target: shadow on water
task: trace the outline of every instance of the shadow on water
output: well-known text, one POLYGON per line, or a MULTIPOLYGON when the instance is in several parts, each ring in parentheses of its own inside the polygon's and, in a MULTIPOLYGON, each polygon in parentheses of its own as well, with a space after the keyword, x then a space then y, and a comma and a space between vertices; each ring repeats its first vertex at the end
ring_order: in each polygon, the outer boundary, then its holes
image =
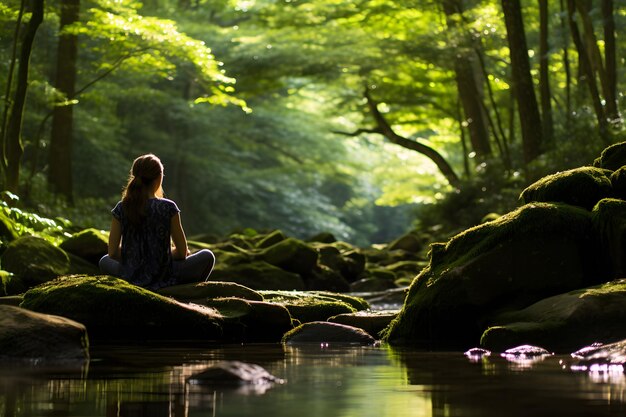
POLYGON ((460 353, 422 352, 401 349, 310 345, 305 347, 284 347, 280 345, 229 345, 208 347, 167 347, 111 346, 94 349, 89 366, 82 365, 44 367, 39 364, 0 364, 0 417, 49 416, 80 416, 135 417, 250 416, 297 417, 322 416, 367 417, 522 416, 609 416, 626 414, 624 373, 598 373, 574 372, 569 367, 570 358, 551 356, 536 360, 508 360, 496 355, 471 361, 460 353), (190 384, 189 378, 219 362, 232 360, 258 364, 277 377, 286 380, 284 384, 256 386, 206 386, 190 384))

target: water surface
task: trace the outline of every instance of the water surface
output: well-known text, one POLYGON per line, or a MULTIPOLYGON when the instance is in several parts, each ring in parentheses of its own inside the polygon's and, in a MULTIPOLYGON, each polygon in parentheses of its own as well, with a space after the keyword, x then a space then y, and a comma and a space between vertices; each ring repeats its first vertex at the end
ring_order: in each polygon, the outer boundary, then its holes
POLYGON ((340 417, 517 416, 626 416, 626 380, 623 372, 575 372, 570 369, 571 357, 551 356, 536 362, 510 361, 495 355, 472 362, 460 352, 424 352, 378 347, 331 347, 314 345, 306 348, 284 347, 280 345, 232 345, 216 347, 101 347, 92 349, 92 360, 87 364, 62 364, 53 367, 40 364, 0 363, 0 416, 95 416, 170 417, 211 416, 340 417), (285 380, 283 384, 235 388, 209 387, 188 384, 188 378, 221 360, 236 360, 259 364, 276 376, 285 380))

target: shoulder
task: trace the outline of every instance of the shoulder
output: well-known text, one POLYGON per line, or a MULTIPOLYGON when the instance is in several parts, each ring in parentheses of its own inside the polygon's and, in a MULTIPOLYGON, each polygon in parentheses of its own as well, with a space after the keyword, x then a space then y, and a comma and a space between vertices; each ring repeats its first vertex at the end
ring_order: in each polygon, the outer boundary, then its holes
POLYGON ((123 211, 122 201, 119 201, 114 207, 111 211, 112 215, 117 219, 119 220, 121 218, 123 211))
POLYGON ((180 212, 180 210, 175 202, 169 199, 163 198, 159 198, 154 200, 155 204, 158 208, 158 210, 162 212, 165 211, 171 215, 172 216, 180 212))

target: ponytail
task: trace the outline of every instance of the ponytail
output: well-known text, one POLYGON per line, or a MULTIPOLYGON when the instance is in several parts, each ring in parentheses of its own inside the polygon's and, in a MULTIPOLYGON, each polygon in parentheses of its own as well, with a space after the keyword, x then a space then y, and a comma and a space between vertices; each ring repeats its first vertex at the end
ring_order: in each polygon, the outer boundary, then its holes
MULTIPOLYGON (((131 225, 136 226, 140 226, 145 216, 145 207, 154 183, 163 173, 163 166, 159 158, 152 154, 146 154, 135 159, 131 168, 127 184, 124 188, 122 195, 122 207, 131 225)), ((162 196, 162 191, 160 188, 157 195, 162 196)))

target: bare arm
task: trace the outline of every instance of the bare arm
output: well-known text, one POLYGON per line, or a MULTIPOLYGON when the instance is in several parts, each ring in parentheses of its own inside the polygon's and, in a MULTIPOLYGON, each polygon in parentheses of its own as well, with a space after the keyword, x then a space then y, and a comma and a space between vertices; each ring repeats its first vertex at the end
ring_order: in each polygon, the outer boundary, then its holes
POLYGON ((121 258, 121 225, 119 221, 115 218, 113 218, 112 221, 109 235, 108 248, 108 255, 112 258, 119 261, 121 258))
POLYGON ((171 237, 174 244, 174 248, 172 252, 173 259, 185 259, 189 252, 187 245, 187 240, 182 226, 180 214, 179 212, 172 217, 171 222, 171 237))

